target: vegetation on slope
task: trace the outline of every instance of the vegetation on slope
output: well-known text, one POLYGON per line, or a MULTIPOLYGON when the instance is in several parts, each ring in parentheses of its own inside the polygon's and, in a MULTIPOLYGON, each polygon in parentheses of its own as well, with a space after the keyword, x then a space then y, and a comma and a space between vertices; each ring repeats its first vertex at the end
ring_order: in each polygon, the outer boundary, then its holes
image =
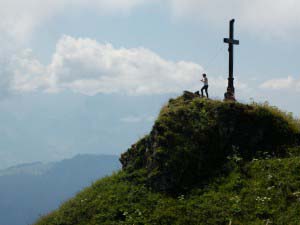
POLYGON ((296 147, 299 142, 299 123, 290 116, 266 105, 245 105, 237 103, 212 101, 200 99, 189 92, 185 95, 169 102, 162 110, 155 124, 151 133, 134 145, 121 158, 123 171, 99 181, 80 193, 74 198, 62 205, 60 209, 41 219, 35 225, 134 225, 148 225, 225 224, 278 224, 300 225, 300 148, 296 147))
POLYGON ((208 101, 198 98, 191 93, 186 93, 185 95, 175 100, 170 100, 169 104, 163 108, 156 122, 151 133, 122 155, 121 160, 124 170, 129 174, 141 169, 146 171, 147 181, 150 187, 158 191, 163 191, 176 194, 190 190, 193 186, 209 182, 209 179, 221 172, 224 172, 223 167, 226 162, 228 157, 237 154, 247 161, 267 155, 274 157, 286 155, 286 147, 296 145, 299 128, 292 117, 266 105, 246 105, 232 102, 208 101))
POLYGON ((136 184, 127 181, 124 171, 97 182, 63 205, 59 210, 40 220, 36 225, 123 225, 170 225, 201 224, 209 225, 228 224, 232 220, 232 224, 255 225, 266 224, 268 220, 274 224, 281 224, 298 225, 300 221, 300 157, 282 159, 276 159, 254 160, 241 167, 232 162, 233 170, 227 177, 217 179, 206 187, 193 189, 190 194, 170 197, 158 192, 152 192, 142 184, 136 184))

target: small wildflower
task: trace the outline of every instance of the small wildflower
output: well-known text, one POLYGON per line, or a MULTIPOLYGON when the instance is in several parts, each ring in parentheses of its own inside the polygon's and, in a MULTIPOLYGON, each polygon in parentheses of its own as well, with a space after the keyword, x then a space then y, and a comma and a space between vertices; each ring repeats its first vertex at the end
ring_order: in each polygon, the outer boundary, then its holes
POLYGON ((266 201, 271 201, 271 198, 267 197, 263 197, 257 196, 256 199, 256 201, 264 203, 266 201))

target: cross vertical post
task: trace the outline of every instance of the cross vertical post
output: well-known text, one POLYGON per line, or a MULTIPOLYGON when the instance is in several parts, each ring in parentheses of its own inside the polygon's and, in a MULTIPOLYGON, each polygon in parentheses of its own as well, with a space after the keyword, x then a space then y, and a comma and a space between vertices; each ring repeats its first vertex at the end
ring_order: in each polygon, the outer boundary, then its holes
POLYGON ((229 74, 227 91, 225 94, 225 100, 231 100, 235 101, 235 97, 234 78, 233 74, 234 64, 234 45, 239 45, 239 41, 234 39, 234 26, 235 20, 233 19, 230 21, 229 38, 224 38, 224 43, 227 43, 229 46, 228 50, 229 52, 229 74))

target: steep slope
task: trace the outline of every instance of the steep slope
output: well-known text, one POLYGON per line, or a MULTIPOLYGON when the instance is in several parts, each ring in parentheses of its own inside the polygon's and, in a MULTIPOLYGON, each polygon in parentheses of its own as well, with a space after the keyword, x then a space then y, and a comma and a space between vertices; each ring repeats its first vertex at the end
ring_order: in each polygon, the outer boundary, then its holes
POLYGON ((156 190, 176 193, 188 190, 194 185, 207 182, 209 178, 220 172, 228 156, 237 154, 245 160, 251 160, 255 157, 260 157, 266 154, 270 156, 282 156, 286 155, 286 147, 295 145, 299 127, 296 127, 292 118, 285 115, 275 108, 271 108, 266 106, 250 105, 228 102, 227 103, 215 101, 204 101, 191 93, 185 93, 185 95, 175 100, 170 100, 169 104, 164 107, 150 134, 141 140, 124 154, 122 155, 121 160, 124 170, 129 173, 133 173, 141 169, 145 171, 147 176, 149 185, 156 190))
POLYGON ((38 221, 37 225, 90 225, 103 224, 108 225, 127 224, 171 225, 198 224, 235 224, 300 224, 300 157, 299 138, 299 123, 290 116, 273 107, 255 104, 245 105, 237 103, 213 101, 202 99, 191 93, 186 94, 169 102, 162 110, 154 125, 151 133, 130 148, 121 158, 123 170, 112 176, 99 181, 80 193, 74 198, 62 205, 60 209, 38 221))

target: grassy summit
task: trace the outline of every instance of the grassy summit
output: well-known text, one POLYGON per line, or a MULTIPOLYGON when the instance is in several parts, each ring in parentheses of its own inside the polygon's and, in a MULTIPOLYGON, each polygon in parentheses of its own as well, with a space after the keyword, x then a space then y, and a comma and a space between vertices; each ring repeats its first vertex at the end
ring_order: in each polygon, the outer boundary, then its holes
POLYGON ((189 191, 194 185, 205 184, 213 177, 219 173, 224 171, 224 166, 228 158, 234 155, 237 155, 247 161, 267 155, 271 157, 286 155, 286 147, 295 145, 299 130, 292 118, 280 112, 279 110, 265 106, 251 105, 245 105, 237 103, 216 101, 209 101, 201 99, 191 93, 186 93, 185 95, 175 100, 170 100, 169 104, 163 108, 150 134, 141 140, 124 154, 122 155, 121 160, 124 170, 128 173, 136 173, 137 170, 142 170, 146 173, 147 179, 147 183, 153 188, 158 191, 177 194, 181 192, 189 191))
POLYGON ((162 110, 152 129, 151 133, 131 147, 120 159, 123 165, 123 170, 112 176, 99 181, 80 193, 74 198, 65 203, 56 211, 38 221, 35 225, 102 225, 137 224, 144 225, 229 224, 230 220, 234 224, 271 224, 300 224, 300 168, 299 123, 290 116, 275 108, 264 105, 244 105, 238 103, 204 100, 191 93, 186 93, 179 98, 171 100, 162 110))

